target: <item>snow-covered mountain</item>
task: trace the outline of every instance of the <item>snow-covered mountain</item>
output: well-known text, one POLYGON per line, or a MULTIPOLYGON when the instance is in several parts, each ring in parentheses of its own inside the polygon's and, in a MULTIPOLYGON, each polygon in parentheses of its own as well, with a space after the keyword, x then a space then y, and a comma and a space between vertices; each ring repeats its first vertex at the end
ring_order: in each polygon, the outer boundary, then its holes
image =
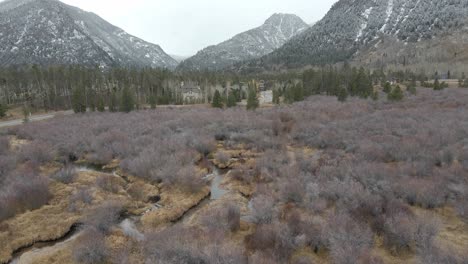
POLYGON ((275 14, 267 19, 263 25, 257 28, 238 34, 231 39, 214 46, 208 47, 199 52, 194 56, 184 61, 179 65, 178 69, 183 70, 215 70, 222 69, 235 63, 260 57, 269 53, 279 48, 291 38, 304 31, 309 27, 302 19, 295 15, 289 14, 275 14))
POLYGON ((0 3, 0 66, 31 64, 47 65, 66 64, 77 64, 91 66, 98 65, 102 67, 120 66, 125 67, 162 67, 172 69, 176 67, 177 62, 163 51, 160 46, 145 41, 131 35, 107 22, 95 14, 67 5, 57 0, 8 0, 0 3))
POLYGON ((339 0, 331 9, 324 18, 305 32, 294 38, 274 52, 262 58, 249 63, 243 66, 252 69, 269 68, 281 66, 286 67, 298 67, 310 64, 326 64, 349 60, 364 62, 374 65, 392 63, 417 64, 451 60, 455 57, 467 59, 459 54, 466 54, 468 41, 468 15, 468 0, 339 0))

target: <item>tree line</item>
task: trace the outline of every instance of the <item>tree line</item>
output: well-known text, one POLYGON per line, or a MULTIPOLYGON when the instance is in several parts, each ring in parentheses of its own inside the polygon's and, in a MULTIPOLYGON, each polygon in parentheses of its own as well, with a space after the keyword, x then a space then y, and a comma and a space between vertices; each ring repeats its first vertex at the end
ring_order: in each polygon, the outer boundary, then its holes
MULTIPOLYGON (((185 73, 177 73, 162 69, 131 69, 115 68, 106 70, 76 66, 57 66, 44 68, 37 66, 0 68, 0 117, 5 116, 8 105, 21 105, 26 104, 29 109, 59 110, 72 109, 76 112, 93 111, 131 111, 145 105, 150 105, 153 109, 156 105, 173 104, 183 104, 183 97, 179 90, 181 81, 189 80, 203 86, 204 102, 211 102, 214 107, 224 106, 231 107, 244 99, 248 99, 249 108, 254 109, 259 100, 253 93, 255 89, 252 80, 268 80, 280 85, 273 89, 273 103, 280 103, 280 97, 287 103, 300 101, 309 96, 317 94, 336 96, 343 102, 350 96, 376 99, 379 93, 373 89, 375 85, 385 86, 387 82, 406 82, 408 88, 414 90, 418 81, 422 87, 430 87, 436 90, 446 88, 447 84, 439 81, 439 73, 427 74, 423 72, 374 70, 352 67, 347 63, 341 67, 323 66, 301 72, 293 72, 266 74, 252 74, 238 75, 231 73, 209 72, 185 73), (226 91, 229 84, 240 84, 247 83, 249 88, 245 90, 239 88, 226 91), (207 87, 219 87, 213 90, 207 87), (219 89, 226 90, 220 93, 219 89)), ((459 87, 468 87, 468 81, 464 73, 459 81, 459 87)))

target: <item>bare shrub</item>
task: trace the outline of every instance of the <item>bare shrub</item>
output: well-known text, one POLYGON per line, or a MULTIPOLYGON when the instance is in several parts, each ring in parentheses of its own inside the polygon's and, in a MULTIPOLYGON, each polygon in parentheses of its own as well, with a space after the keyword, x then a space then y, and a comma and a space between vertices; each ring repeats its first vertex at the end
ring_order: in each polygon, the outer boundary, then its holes
POLYGON ((258 251, 249 257, 249 263, 256 264, 278 264, 282 263, 281 261, 277 259, 273 253, 274 252, 268 251, 266 252, 258 251))
POLYGON ((71 195, 69 199, 70 203, 70 210, 74 212, 78 203, 82 203, 88 205, 89 205, 92 203, 93 199, 93 197, 89 189, 83 188, 79 188, 78 190, 71 195))
POLYGON ((341 213, 331 216, 328 229, 327 229, 330 246, 331 255, 334 263, 341 264, 348 264, 357 263, 359 257, 367 252, 373 245, 373 235, 370 228, 355 221, 346 214, 341 213))
POLYGON ((206 186, 206 182, 199 176, 201 175, 197 175, 196 170, 194 166, 187 166, 179 169, 174 178, 172 181, 172 184, 179 185, 183 188, 189 192, 194 193, 195 193, 199 192, 202 188, 206 186))
POLYGON ((295 120, 293 116, 289 113, 285 112, 282 112, 273 120, 272 125, 273 136, 285 135, 291 133, 295 123, 295 120))
POLYGON ((14 155, 0 155, 0 185, 10 173, 10 172, 14 170, 16 166, 16 156, 14 155))
POLYGON ((466 222, 468 222, 468 195, 466 195, 466 197, 459 199, 456 204, 456 210, 459 216, 466 222))
POLYGON ((235 180, 247 183, 251 183, 253 179, 253 176, 251 171, 245 168, 241 167, 241 168, 234 169, 230 171, 228 175, 234 179, 235 180))
POLYGON ((433 243, 435 238, 438 234, 441 227, 441 223, 439 219, 434 215, 429 213, 425 213, 417 218, 416 223, 416 228, 414 236, 415 243, 418 250, 428 250, 433 247, 433 243))
POLYGON ((195 141, 193 144, 194 149, 199 153, 205 157, 209 155, 211 153, 216 149, 216 145, 214 141, 213 140, 205 139, 202 139, 195 141))
MULTIPOLYGON (((217 208, 212 210, 211 209, 209 213, 202 217, 202 224, 207 227, 211 231, 208 233, 215 233, 219 231, 222 232, 235 232, 239 230, 240 226, 240 210, 238 206, 232 203, 223 204, 223 208, 217 208)), ((219 234, 224 235, 225 234, 219 234)))
POLYGON ((270 224, 268 225, 258 225, 254 233, 246 237, 246 243, 248 248, 255 251, 270 251, 275 255, 277 260, 286 261, 290 257, 295 247, 294 244, 293 238, 288 228, 281 224, 270 224))
POLYGON ((468 263, 468 254, 465 252, 461 253, 461 254, 451 250, 443 249, 433 246, 431 247, 420 251, 416 263, 421 264, 440 264, 444 263, 459 264, 463 264, 468 263))
POLYGON ((240 246, 233 243, 224 243, 221 245, 216 244, 207 247, 203 252, 206 252, 207 258, 206 256, 207 263, 240 264, 247 264, 248 260, 243 248, 240 246))
POLYGON ((51 197, 48 186, 48 181, 46 178, 39 176, 32 170, 28 170, 15 172, 10 176, 9 176, 5 184, 0 188, 0 220, 3 220, 13 216, 18 213, 30 210, 34 210, 39 208, 47 203, 51 197))
POLYGON ((92 212, 88 214, 84 220, 85 224, 96 229, 98 231, 107 234, 109 231, 118 221, 123 208, 119 202, 113 201, 109 201, 111 202, 106 202, 93 210, 92 212))
POLYGON ((0 155, 4 155, 8 153, 9 151, 10 146, 9 139, 6 137, 0 136, 0 155))
POLYGON ((44 143, 38 141, 34 141, 22 147, 21 148, 18 154, 18 158, 20 162, 24 163, 28 162, 37 166, 48 162, 53 160, 54 154, 52 148, 48 145, 44 143))
POLYGON ((145 259, 145 263, 159 263, 164 264, 169 263, 192 264, 207 264, 208 262, 207 257, 198 246, 198 243, 192 243, 200 237, 191 230, 185 229, 179 226, 158 232, 145 235, 145 240, 143 244, 145 259), (169 237, 172 239, 167 239, 169 237))
POLYGON ((365 252, 359 257, 358 263, 361 264, 383 264, 385 263, 381 257, 374 255, 369 251, 365 252))
POLYGON ((251 203, 252 203, 252 215, 254 219, 254 221, 258 224, 268 224, 272 222, 274 211, 274 202, 271 197, 265 195, 261 195, 254 198, 253 199, 251 203))
POLYGON ((240 228, 240 208, 234 204, 228 204, 227 207, 226 211, 229 230, 232 232, 235 232, 239 230, 240 228))
POLYGON ((96 180, 96 185, 103 190, 113 193, 118 193, 121 188, 121 186, 118 178, 112 175, 104 174, 102 175, 100 175, 96 180))
POLYGON ((407 215, 402 214, 398 214, 393 216, 386 219, 384 226, 384 245, 394 254, 398 254, 406 251, 410 251, 412 246, 415 239, 416 228, 417 228, 414 218, 407 215))
POLYGON ((301 181, 302 176, 300 175, 295 176, 297 177, 292 177, 285 182, 282 186, 282 191, 281 189, 282 197, 283 201, 288 202, 299 204, 303 203, 303 196, 306 192, 304 182, 301 181))
POLYGON ((105 244, 105 238, 103 234, 91 228, 86 230, 80 237, 77 242, 77 244, 73 251, 73 256, 74 260, 78 263, 91 264, 100 263, 104 263, 109 256, 108 250, 105 244))
POLYGON ((293 260, 292 264, 313 264, 315 263, 312 258, 311 258, 307 256, 301 256, 297 257, 297 258, 293 260))
POLYGON ((215 158, 218 162, 222 164, 227 165, 229 161, 231 158, 229 154, 225 152, 221 151, 220 151, 215 154, 215 158))
POLYGON ((429 208, 429 209, 443 206, 446 202, 447 194, 445 184, 439 179, 433 177, 429 179, 418 179, 414 178, 401 180, 397 186, 397 190, 406 201, 411 205, 419 205, 425 208, 429 208))
POLYGON ((77 175, 76 170, 74 167, 70 166, 65 166, 65 167, 56 172, 52 177, 55 180, 65 184, 69 184, 73 182, 75 179, 77 175))
POLYGON ((128 137, 123 133, 119 131, 115 130, 110 130, 102 133, 93 139, 92 146, 94 150, 92 155, 90 157, 90 161, 96 164, 108 164, 113 158, 118 157, 125 157, 130 151, 130 145, 128 137))

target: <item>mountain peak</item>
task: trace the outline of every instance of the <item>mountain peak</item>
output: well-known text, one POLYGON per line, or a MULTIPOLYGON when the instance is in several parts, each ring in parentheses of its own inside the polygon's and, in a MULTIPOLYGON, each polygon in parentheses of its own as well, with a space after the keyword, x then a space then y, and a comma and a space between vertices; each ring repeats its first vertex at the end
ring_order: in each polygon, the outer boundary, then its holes
MULTIPOLYGON (((271 66, 280 65, 287 67, 301 67, 307 65, 314 65, 327 64, 346 61, 353 61, 373 67, 379 67, 383 65, 398 64, 402 62, 406 65, 410 63, 417 65, 431 64, 436 61, 442 63, 461 59, 464 56, 456 56, 466 51, 466 42, 468 25, 466 14, 468 10, 467 1, 440 0, 436 1, 422 0, 417 1, 403 0, 339 0, 330 10, 323 19, 297 37, 292 39, 275 52, 241 67, 246 68, 252 67, 258 69, 267 69, 271 66)), ((272 21, 280 19, 275 16, 272 21)))
POLYGON ((94 66, 98 65, 102 67, 118 66, 123 67, 147 67, 176 68, 177 62, 168 55, 157 45, 150 43, 131 35, 107 22, 95 14, 63 3, 57 0, 10 0, 0 3, 0 62, 0 66, 31 64, 48 65, 77 64, 89 66, 94 66))
POLYGON ((293 14, 279 13, 275 13, 266 20, 264 24, 269 25, 279 25, 286 20, 299 22, 303 22, 303 20, 299 17, 298 16, 293 14))
POLYGON ((194 56, 184 61, 179 65, 178 69, 183 70, 218 70, 223 69, 241 61, 254 59, 265 55, 279 48, 290 39, 308 28, 308 26, 302 19, 295 15, 277 13, 268 18, 263 25, 245 32, 239 34, 228 40, 217 45, 208 47, 199 52, 194 56))

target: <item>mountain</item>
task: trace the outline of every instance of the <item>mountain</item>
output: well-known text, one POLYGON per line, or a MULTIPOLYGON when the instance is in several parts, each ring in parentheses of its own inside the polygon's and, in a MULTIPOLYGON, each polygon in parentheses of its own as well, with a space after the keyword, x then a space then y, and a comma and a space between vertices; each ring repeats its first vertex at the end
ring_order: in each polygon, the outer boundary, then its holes
POLYGON ((89 66, 98 65, 102 67, 120 66, 125 67, 161 67, 174 69, 178 63, 163 51, 160 46, 145 41, 131 35, 107 22, 95 14, 67 5, 57 0, 9 0, 0 3, 0 66, 31 64, 47 65, 66 64, 77 64, 89 66))
POLYGON ((324 18, 306 31, 288 42, 277 50, 270 54, 241 66, 245 70, 271 69, 279 67, 293 68, 307 65, 326 64, 347 61, 351 61, 376 67, 390 64, 399 65, 421 65, 433 63, 458 64, 466 63, 468 59, 468 29, 467 25, 468 1, 464 0, 339 0, 331 9, 324 18))
POLYGON ((185 60, 191 56, 186 56, 180 55, 170 54, 171 57, 175 60, 180 63, 181 62, 184 60, 185 60))
POLYGON ((238 62, 258 58, 271 52, 279 48, 291 38, 307 29, 309 27, 302 19, 295 15, 287 14, 275 14, 267 19, 265 23, 259 27, 239 34, 228 40, 217 45, 208 47, 199 52, 194 56, 184 61, 179 65, 178 69, 183 70, 217 70, 225 68, 238 62))

